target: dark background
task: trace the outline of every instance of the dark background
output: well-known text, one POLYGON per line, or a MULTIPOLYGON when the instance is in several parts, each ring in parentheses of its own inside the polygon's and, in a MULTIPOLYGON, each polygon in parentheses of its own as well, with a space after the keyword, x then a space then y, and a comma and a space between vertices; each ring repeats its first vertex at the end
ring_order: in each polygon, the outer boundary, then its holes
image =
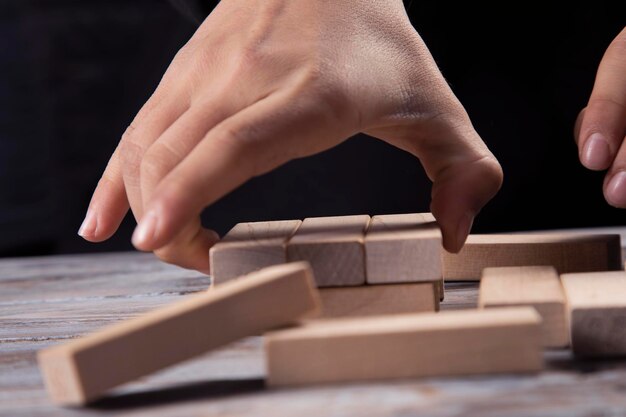
MULTIPOLYGON (((129 240, 135 222, 129 216, 116 236, 104 244, 88 244, 76 235, 91 194, 122 132, 156 85, 174 54, 193 33, 196 24, 165 1, 85 0, 0 0, 0 256, 132 249, 129 240)), ((486 232, 625 224, 626 211, 611 208, 604 201, 601 190, 603 174, 587 171, 579 164, 571 130, 578 111, 586 104, 599 61, 606 47, 626 23, 626 7, 615 2, 569 2, 567 8, 549 9, 542 2, 520 2, 489 6, 413 1, 408 12, 452 87, 468 111, 479 133, 503 165, 506 179, 501 193, 485 208, 475 224, 474 232, 486 232)), ((428 211, 430 185, 416 159, 377 140, 360 135, 323 154, 290 163, 272 173, 253 180, 206 210, 204 217, 205 224, 224 234, 235 222, 328 215, 428 211)), ((209 4, 194 9, 210 11, 209 4)))

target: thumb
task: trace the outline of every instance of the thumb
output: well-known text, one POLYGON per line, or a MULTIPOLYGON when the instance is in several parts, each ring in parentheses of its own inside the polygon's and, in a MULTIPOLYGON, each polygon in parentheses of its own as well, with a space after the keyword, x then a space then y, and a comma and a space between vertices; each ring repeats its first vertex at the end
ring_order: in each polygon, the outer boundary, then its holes
POLYGON ((428 176, 433 181, 431 210, 442 230, 443 244, 446 250, 456 253, 461 249, 470 231, 475 217, 483 207, 493 198, 500 188, 503 180, 503 174, 500 165, 474 129, 464 109, 460 114, 442 113, 438 116, 395 131, 374 132, 374 135, 392 144, 413 154, 421 161, 428 176))
POLYGON ((461 249, 470 232, 475 216, 479 213, 483 206, 491 200, 500 189, 503 177, 501 168, 495 158, 486 156, 479 159, 453 163, 437 177, 433 185, 431 211, 438 221, 442 229, 444 247, 449 251, 455 253, 461 249))

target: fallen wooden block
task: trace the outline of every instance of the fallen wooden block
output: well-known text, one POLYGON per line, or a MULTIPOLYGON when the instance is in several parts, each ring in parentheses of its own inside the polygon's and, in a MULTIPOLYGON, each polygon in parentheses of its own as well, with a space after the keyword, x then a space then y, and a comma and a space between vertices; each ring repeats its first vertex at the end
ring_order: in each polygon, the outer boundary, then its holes
POLYGON ((249 273, 268 266, 286 263, 286 242, 295 232, 302 222, 298 220, 285 220, 281 221, 271 221, 240 223, 234 226, 222 239, 210 249, 210 268, 213 284, 217 284, 249 273))
POLYGON ((366 261, 367 283, 372 284, 431 281, 442 281, 442 242, 441 231, 431 213, 411 213, 409 214, 379 215, 372 217, 364 240, 366 261))
POLYGON ((452 254, 444 251, 443 260, 443 276, 446 281, 471 280, 479 280, 482 270, 487 267, 520 266, 538 266, 545 265, 554 266, 559 273, 582 272, 613 270, 622 270, 620 235, 598 235, 558 234, 553 234, 470 235, 463 249, 457 254, 452 254))
POLYGON ((439 311, 439 290, 435 283, 429 282, 419 283, 376 285, 368 285, 353 287, 331 287, 319 289, 322 308, 321 318, 351 317, 435 311, 439 311))
POLYGON ((311 264, 318 287, 333 286, 353 286, 365 284, 365 260, 363 244, 363 238, 370 219, 369 215, 356 215, 352 216, 306 218, 287 244, 287 261, 307 261, 311 264))
POLYGON ((566 296, 572 348, 574 353, 579 356, 596 357, 626 356, 626 271, 617 272, 606 272, 567 274, 561 275, 561 280, 566 296))
POLYGON ((536 311, 528 307, 482 310, 464 310, 435 313, 423 313, 352 319, 341 319, 313 321, 296 328, 268 333, 265 341, 267 372, 267 384, 275 386, 297 385, 396 378, 538 371, 542 368, 542 350, 540 338, 540 318, 536 311))
POLYGON ((563 347, 569 344, 569 336, 566 321, 566 308, 565 296, 557 273, 554 267, 540 266, 532 266, 528 267, 506 267, 484 268, 482 275, 479 294, 479 308, 526 306, 534 307, 542 318, 542 339, 544 347, 563 347))
POLYGON ((38 353, 38 360, 48 392, 53 402, 63 405, 80 405, 98 398, 109 389, 139 377, 193 357, 241 338, 293 323, 304 317, 313 315, 318 311, 319 303, 310 268, 305 262, 270 267, 218 286, 211 290, 198 295, 191 296, 185 300, 118 324, 71 342, 43 350, 38 353))

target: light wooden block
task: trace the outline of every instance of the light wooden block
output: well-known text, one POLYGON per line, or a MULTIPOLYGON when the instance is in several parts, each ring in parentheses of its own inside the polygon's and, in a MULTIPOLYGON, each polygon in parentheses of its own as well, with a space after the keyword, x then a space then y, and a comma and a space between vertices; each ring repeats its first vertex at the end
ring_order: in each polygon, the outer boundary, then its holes
POLYGON ((567 274, 560 276, 566 297, 572 349, 577 356, 598 357, 626 356, 626 272, 622 271, 606 272, 567 274))
POLYGON ((540 336, 540 316, 530 306, 500 309, 447 311, 438 313, 422 313, 365 318, 322 320, 307 323, 301 327, 268 333, 265 340, 268 385, 281 386, 399 378, 539 371, 542 367, 542 350, 540 336))
POLYGON ((353 286, 365 284, 365 260, 363 242, 364 234, 370 219, 369 215, 354 215, 352 216, 321 217, 305 219, 287 245, 287 257, 289 261, 307 261, 311 264, 318 287, 337 286, 353 286))
POLYGON ((457 254, 452 254, 444 251, 443 259, 444 279, 448 281, 469 280, 479 280, 482 270, 487 267, 522 266, 538 266, 545 265, 554 266, 559 273, 602 271, 609 270, 622 270, 620 235, 588 235, 557 233, 550 234, 470 235, 463 249, 457 254))
POLYGON ((365 238, 365 246, 367 282, 371 284, 429 281, 442 281, 442 238, 440 229, 431 213, 410 213, 408 214, 380 215, 372 217, 365 238))
POLYGON ((569 336, 566 321, 566 305, 565 297, 556 268, 547 266, 532 266, 528 267, 504 267, 484 268, 482 275, 479 294, 479 308, 526 306, 534 307, 542 318, 542 339, 544 347, 563 347, 569 344, 569 336))
POLYGON ((48 392, 53 402, 62 405, 78 405, 94 400, 111 388, 139 377, 193 357, 241 338, 293 323, 304 317, 316 315, 319 308, 319 300, 310 268, 305 262, 270 267, 241 278, 225 283, 199 295, 188 296, 185 300, 118 324, 71 342, 43 350, 38 353, 38 360, 48 392))
POLYGON ((218 284, 268 266, 286 263, 286 242, 296 231, 302 222, 298 220, 282 220, 280 221, 271 221, 240 223, 234 226, 222 239, 210 249, 210 267, 213 283, 218 284))
POLYGON ((343 287, 323 288, 319 289, 322 306, 322 318, 350 317, 408 313, 435 311, 439 311, 439 290, 434 282, 419 283, 376 285, 368 285, 353 287, 343 287))

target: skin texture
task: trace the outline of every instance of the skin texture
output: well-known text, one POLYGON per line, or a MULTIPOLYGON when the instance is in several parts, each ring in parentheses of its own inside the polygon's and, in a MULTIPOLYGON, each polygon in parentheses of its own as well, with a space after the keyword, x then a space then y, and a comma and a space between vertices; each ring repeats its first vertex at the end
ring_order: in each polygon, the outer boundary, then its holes
POLYGON ((575 127, 575 136, 578 146, 581 163, 586 167, 592 170, 607 170, 603 186, 604 196, 608 203, 615 207, 626 208, 626 45, 626 28, 624 28, 608 47, 599 66, 594 85, 588 104, 579 114, 575 127))
POLYGON ((208 248, 219 239, 215 232, 200 227, 201 210, 256 175, 261 175, 293 159, 305 157, 333 147, 360 131, 413 154, 420 160, 433 183, 431 209, 442 228, 445 248, 455 253, 462 247, 476 215, 501 187, 502 177, 500 165, 479 137, 465 111, 441 75, 423 41, 408 20, 401 0, 362 1, 223 0, 176 56, 151 98, 147 101, 124 134, 97 187, 79 234, 91 242, 106 240, 116 231, 129 206, 139 223, 132 240, 139 250, 154 251, 162 260, 206 272, 208 268, 208 248))

